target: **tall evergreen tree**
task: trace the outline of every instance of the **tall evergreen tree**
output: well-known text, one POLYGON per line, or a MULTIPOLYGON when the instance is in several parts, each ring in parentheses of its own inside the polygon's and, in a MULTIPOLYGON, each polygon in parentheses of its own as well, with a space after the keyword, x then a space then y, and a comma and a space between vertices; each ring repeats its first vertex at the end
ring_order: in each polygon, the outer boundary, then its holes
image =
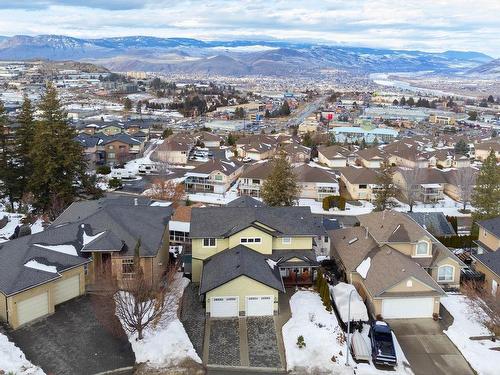
POLYGON ((66 206, 72 202, 77 194, 78 183, 84 185, 88 179, 85 174, 86 164, 82 148, 74 139, 76 135, 75 130, 68 125, 66 115, 57 96, 56 89, 50 84, 41 100, 39 107, 41 114, 41 120, 35 124, 34 139, 29 157, 32 161, 33 171, 28 186, 35 199, 35 207, 41 212, 49 212, 52 216, 56 216, 66 206))
POLYGON ((377 181, 378 189, 375 194, 375 211, 383 211, 389 207, 389 199, 396 196, 396 190, 393 183, 393 169, 391 165, 388 160, 384 160, 381 164, 379 174, 377 177, 377 181))
POLYGON ((475 188, 472 197, 472 204, 475 209, 473 216, 475 220, 480 220, 492 218, 500 216, 500 167, 497 163, 494 150, 492 150, 484 162, 479 172, 476 182, 475 188))
POLYGON ((264 183, 261 190, 261 195, 264 202, 265 203, 270 206, 293 206, 299 193, 299 187, 292 167, 287 160, 285 155, 282 152, 280 155, 274 158, 271 162, 272 171, 264 183))
POLYGON ((25 94, 21 110, 17 118, 18 122, 20 125, 16 132, 15 141, 17 150, 19 178, 20 183, 19 188, 19 194, 21 198, 26 190, 26 186, 33 171, 33 167, 30 155, 34 139, 34 111, 30 100, 25 94))

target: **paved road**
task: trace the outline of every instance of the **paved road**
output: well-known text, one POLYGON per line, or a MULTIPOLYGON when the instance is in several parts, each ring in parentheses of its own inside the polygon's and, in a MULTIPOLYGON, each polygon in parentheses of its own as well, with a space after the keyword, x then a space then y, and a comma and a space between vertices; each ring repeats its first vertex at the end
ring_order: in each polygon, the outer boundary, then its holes
POLYGON ((300 112, 292 115, 293 117, 288 120, 287 123, 287 127, 299 125, 301 123, 309 116, 315 111, 323 104, 327 97, 328 96, 321 96, 309 104, 300 112))
POLYGON ((109 309, 109 301, 98 297, 85 296, 57 306, 54 314, 37 322, 14 331, 9 331, 8 335, 23 352, 32 363, 41 367, 46 374, 69 375, 89 375, 135 365, 135 356, 122 328, 114 313, 114 307, 109 309))
POLYGON ((401 319, 389 321, 389 322, 408 360, 415 375, 473 375, 474 372, 456 347, 443 332, 443 325, 430 319, 401 319))

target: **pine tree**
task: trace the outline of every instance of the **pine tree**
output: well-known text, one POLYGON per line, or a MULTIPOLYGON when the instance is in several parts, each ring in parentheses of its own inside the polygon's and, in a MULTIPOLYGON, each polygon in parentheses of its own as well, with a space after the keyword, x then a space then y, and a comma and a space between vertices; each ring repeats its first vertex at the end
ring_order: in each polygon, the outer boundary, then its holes
POLYGON ((125 111, 128 112, 132 110, 132 102, 128 97, 126 98, 125 98, 123 102, 124 108, 125 111))
POLYGON ((396 192, 393 182, 393 170, 391 165, 388 160, 384 160, 381 164, 379 175, 378 174, 377 179, 378 189, 375 194, 375 211, 383 211, 389 207, 389 199, 395 196, 396 192))
POLYGON ((271 165, 272 171, 262 186, 261 193, 262 198, 265 203, 270 206, 292 206, 294 203, 299 193, 299 187, 291 165, 287 160, 285 154, 280 154, 271 161, 271 165))
POLYGON ((30 99, 25 94, 21 110, 17 119, 20 126, 17 130, 15 139, 16 141, 19 171, 20 189, 19 194, 21 198, 26 190, 26 186, 33 172, 33 167, 30 155, 34 140, 34 128, 35 128, 33 112, 34 112, 30 99))
POLYGON ((500 216, 500 166, 498 166, 496 161, 495 152, 492 150, 484 162, 479 172, 476 182, 475 188, 472 197, 472 204, 475 209, 473 215, 475 220, 483 220, 500 216))
POLYGON ((56 89, 50 84, 41 100, 39 107, 41 114, 41 120, 35 124, 34 139, 29 156, 32 162, 33 170, 28 186, 34 196, 36 209, 42 212, 49 212, 53 217, 58 215, 62 209, 73 201, 77 194, 77 184, 85 185, 89 179, 85 176, 86 164, 82 148, 74 139, 76 135, 75 130, 68 125, 66 115, 57 96, 56 89))

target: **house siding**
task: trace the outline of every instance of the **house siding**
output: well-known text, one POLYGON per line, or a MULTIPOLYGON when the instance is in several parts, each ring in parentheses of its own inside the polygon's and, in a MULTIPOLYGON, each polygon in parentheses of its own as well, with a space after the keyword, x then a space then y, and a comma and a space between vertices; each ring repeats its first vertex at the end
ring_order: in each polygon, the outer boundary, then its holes
POLYGON ((22 301, 40 294, 47 292, 48 296, 49 315, 54 313, 55 309, 54 300, 54 288, 57 282, 72 277, 76 275, 80 275, 80 295, 85 294, 85 279, 83 266, 81 266, 61 273, 61 278, 14 295, 7 298, 8 320, 9 325, 16 330, 19 326, 17 304, 22 301))
POLYGON ((233 280, 232 280, 221 286, 206 293, 206 311, 210 313, 210 298, 214 297, 229 296, 239 296, 239 309, 240 315, 245 315, 245 306, 246 296, 257 296, 272 295, 274 298, 274 311, 278 313, 278 291, 266 285, 256 281, 246 276, 240 276, 233 280))

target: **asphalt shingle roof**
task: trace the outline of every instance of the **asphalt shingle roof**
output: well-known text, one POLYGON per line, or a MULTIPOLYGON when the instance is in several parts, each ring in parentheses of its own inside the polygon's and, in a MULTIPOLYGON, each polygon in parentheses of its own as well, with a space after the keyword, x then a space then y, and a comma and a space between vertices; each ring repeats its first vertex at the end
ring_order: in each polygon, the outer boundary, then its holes
POLYGON ((219 238, 223 237, 227 237, 257 223, 263 224, 274 229, 277 236, 295 235, 299 236, 320 235, 324 233, 321 222, 313 217, 309 207, 229 207, 217 207, 195 208, 192 211, 190 234, 191 238, 215 237, 219 238))
POLYGON ((500 238, 500 216, 495 218, 479 221, 478 224, 486 230, 491 233, 500 238))
POLYGON ((278 290, 284 292, 284 287, 281 278, 278 266, 271 267, 266 260, 266 256, 243 245, 239 245, 233 248, 225 250, 212 256, 204 261, 203 270, 199 293, 203 294, 241 276, 245 276, 278 290))

